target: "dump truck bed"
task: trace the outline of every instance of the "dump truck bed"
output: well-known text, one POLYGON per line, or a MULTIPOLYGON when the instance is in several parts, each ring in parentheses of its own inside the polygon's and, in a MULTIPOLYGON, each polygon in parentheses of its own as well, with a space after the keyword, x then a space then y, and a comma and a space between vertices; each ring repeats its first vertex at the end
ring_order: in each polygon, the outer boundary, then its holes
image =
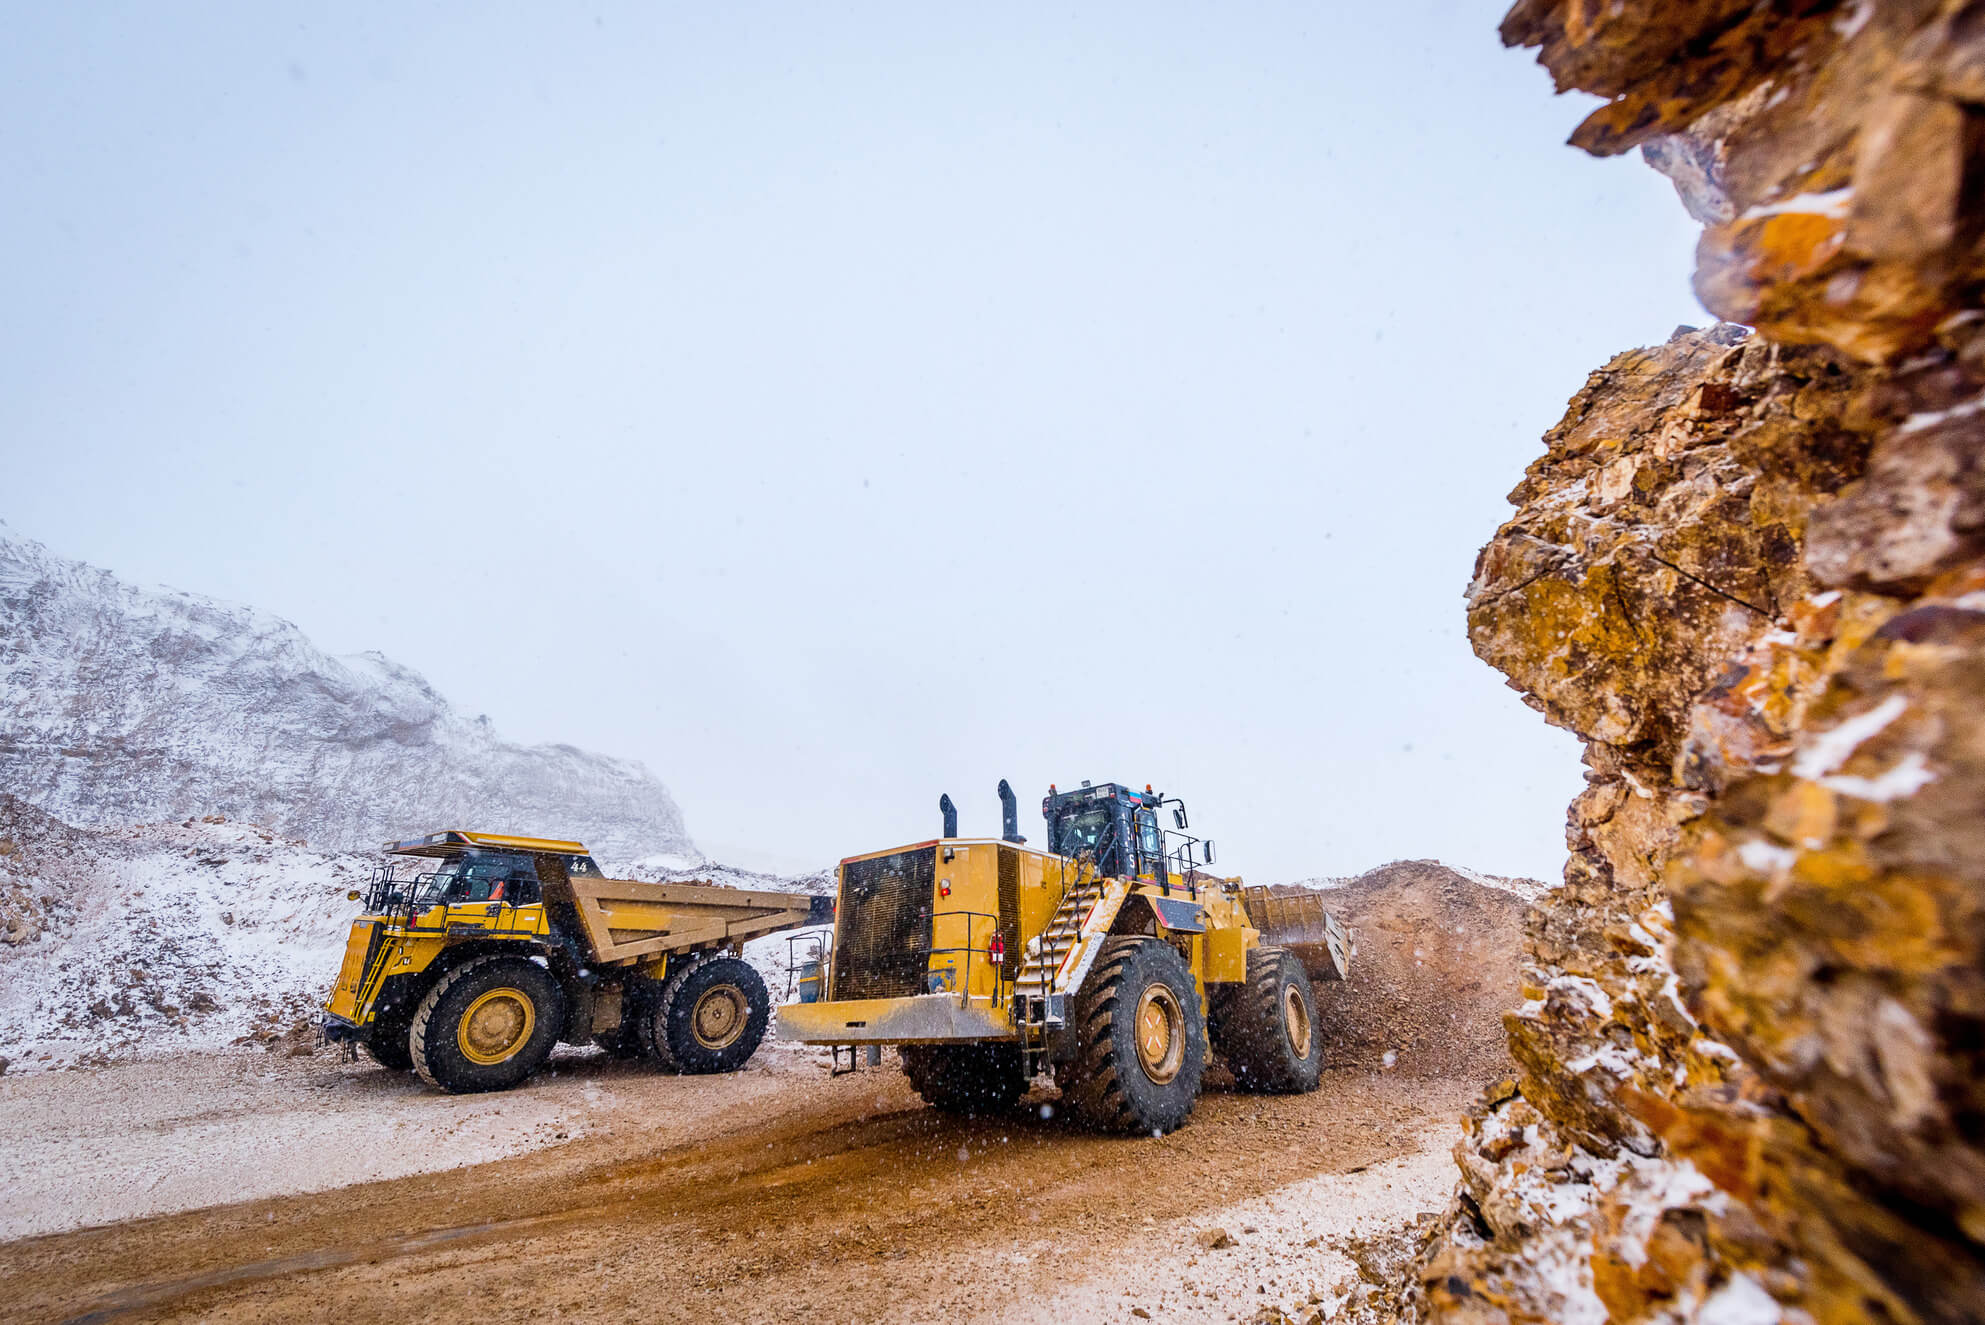
POLYGON ((808 894, 746 891, 702 883, 659 883, 568 874, 564 879, 545 879, 547 901, 568 903, 599 964, 630 963, 681 950, 740 943, 787 929, 833 922, 833 898, 808 894))

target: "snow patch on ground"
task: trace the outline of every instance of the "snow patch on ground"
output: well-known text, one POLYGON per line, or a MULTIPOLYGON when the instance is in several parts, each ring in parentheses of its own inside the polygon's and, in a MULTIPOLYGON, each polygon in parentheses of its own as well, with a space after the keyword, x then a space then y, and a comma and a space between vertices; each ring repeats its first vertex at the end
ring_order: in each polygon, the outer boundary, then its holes
POLYGON ((1357 1283, 1357 1267, 1341 1249, 1346 1240, 1387 1233, 1446 1206, 1456 1183, 1450 1148, 1461 1131, 1458 1125, 1427 1130, 1409 1153, 1358 1172, 1319 1175, 1202 1216, 1183 1226, 1152 1230, 1147 1252, 1117 1258, 1105 1271, 1078 1280, 1033 1310, 1010 1313, 1004 1319, 1036 1325, 1060 1325, 1073 1320, 1119 1320, 1138 1307, 1156 1321, 1198 1323, 1250 1319, 1271 1305, 1297 1320, 1318 1309, 1327 1320, 1357 1283), (1216 1229, 1229 1235, 1234 1245, 1216 1248, 1205 1246, 1216 1229))

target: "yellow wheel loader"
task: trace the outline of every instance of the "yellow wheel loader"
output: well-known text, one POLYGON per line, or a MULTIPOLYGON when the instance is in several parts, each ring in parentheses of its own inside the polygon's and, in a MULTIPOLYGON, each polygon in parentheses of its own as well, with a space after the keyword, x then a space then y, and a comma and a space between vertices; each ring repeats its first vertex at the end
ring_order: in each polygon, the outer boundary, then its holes
POLYGON ((881 1046, 896 1045, 913 1088, 932 1106, 971 1115, 1011 1109, 1038 1075, 1052 1074, 1067 1107, 1097 1130, 1164 1134, 1182 1125, 1194 1107, 1210 1052, 1217 1051, 1245 1090, 1306 1093, 1317 1085, 1323 1056, 1311 977, 1344 980, 1354 951, 1351 935, 1315 896, 1282 899, 1202 871, 1214 858, 1213 844, 1190 836, 1183 801, 1113 783, 1047 793, 1047 851, 1029 849, 1018 832, 1015 794, 1001 781, 1003 833, 999 839, 958 837, 955 806, 942 797, 943 835, 937 839, 843 860, 835 927, 822 959, 827 986, 820 1000, 781 1007, 781 1037, 832 1046, 835 1072, 879 1064, 881 1046), (1160 825, 1169 809, 1176 831, 1160 825))
POLYGON ((692 1074, 742 1068, 763 1038, 771 1003, 761 976, 738 955, 747 939, 832 920, 832 899, 705 885, 607 879, 579 842, 451 830, 386 845, 398 861, 377 870, 352 928, 323 1023, 327 1039, 357 1044, 388 1069, 415 1070, 429 1085, 454 1093, 513 1087, 538 1070, 558 1042, 596 1044, 617 1056, 647 1058, 666 1070, 692 1074))

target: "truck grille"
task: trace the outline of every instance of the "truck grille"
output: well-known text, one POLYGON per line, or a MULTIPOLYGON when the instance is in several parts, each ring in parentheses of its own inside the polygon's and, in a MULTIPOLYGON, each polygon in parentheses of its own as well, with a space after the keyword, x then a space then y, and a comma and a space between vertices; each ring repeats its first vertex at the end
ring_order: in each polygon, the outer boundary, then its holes
POLYGON ((926 992, 931 929, 931 901, 935 880, 935 848, 925 848, 843 865, 838 934, 835 948, 832 995, 836 1000, 916 996, 926 992))

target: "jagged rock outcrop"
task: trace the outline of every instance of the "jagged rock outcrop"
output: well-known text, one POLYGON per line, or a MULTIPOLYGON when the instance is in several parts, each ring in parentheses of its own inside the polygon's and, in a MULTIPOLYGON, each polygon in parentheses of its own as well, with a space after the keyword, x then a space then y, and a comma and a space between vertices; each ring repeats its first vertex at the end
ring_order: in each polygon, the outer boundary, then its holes
POLYGON ((502 740, 487 720, 459 715, 420 675, 376 652, 341 658, 322 653, 292 624, 262 612, 190 594, 134 587, 101 570, 62 558, 0 526, 0 788, 68 823, 97 828, 219 814, 265 825, 325 850, 372 849, 388 838, 455 825, 576 836, 604 858, 622 860, 662 853, 696 855, 668 789, 639 764, 560 745, 523 746, 502 740))
POLYGON ((1705 226, 1696 285, 1711 310, 1757 329, 1721 326, 1617 357, 1590 379, 1511 498, 1518 511, 1482 552, 1468 598, 1471 641, 1536 708, 1586 741, 1587 788, 1569 808, 1566 881, 1532 913, 1524 1004, 1505 1019, 1517 1076, 1478 1103, 1457 1156, 1463 1180, 1451 1221, 1426 1252, 1407 1311, 1449 1321, 1957 1322, 1985 1318, 1985 665, 1985 307, 1980 306, 1985 5, 1944 3, 1521 0, 1504 21, 1505 41, 1536 47, 1559 83, 1608 97, 1573 140, 1601 155, 1640 146, 1705 226))

